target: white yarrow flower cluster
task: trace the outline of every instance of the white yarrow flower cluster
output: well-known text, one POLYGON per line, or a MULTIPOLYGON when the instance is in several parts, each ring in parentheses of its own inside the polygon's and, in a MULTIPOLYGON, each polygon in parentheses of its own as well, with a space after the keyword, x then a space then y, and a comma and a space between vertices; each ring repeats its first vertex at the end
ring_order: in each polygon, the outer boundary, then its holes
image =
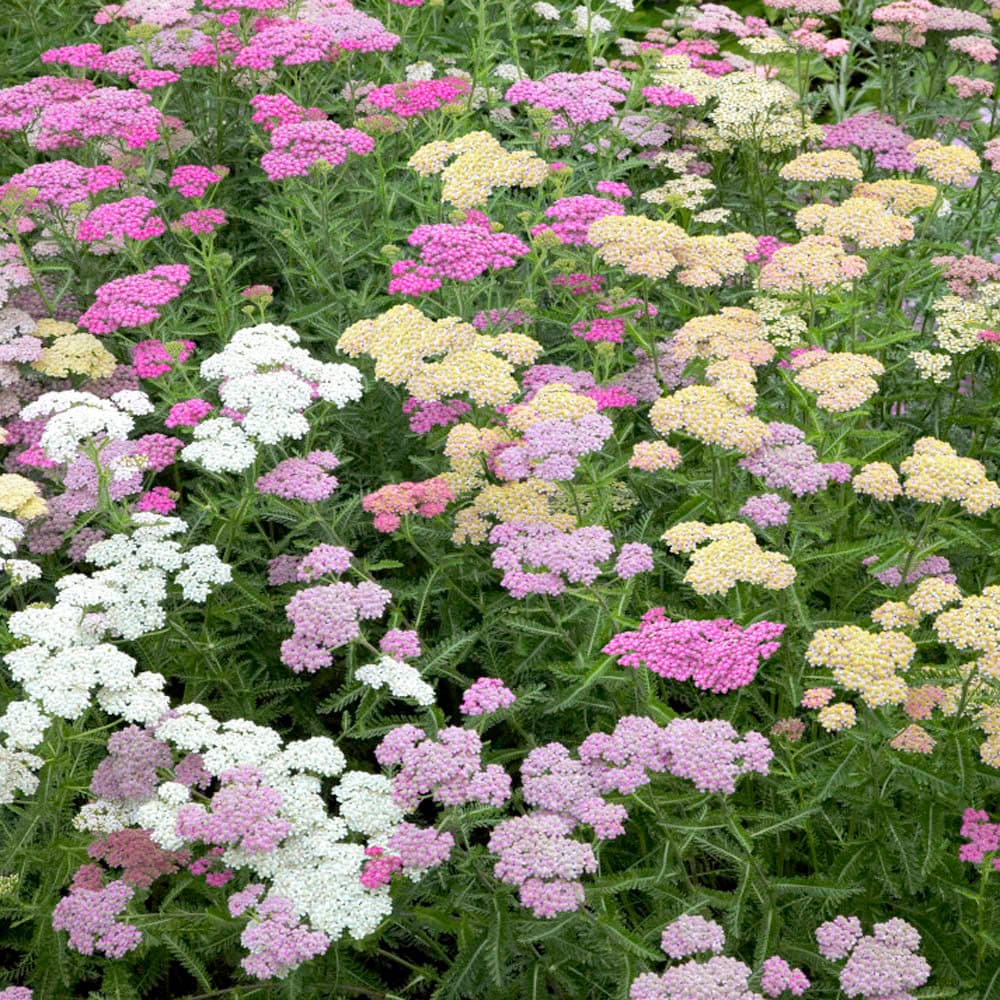
POLYGON ((579 37, 593 36, 612 30, 613 26, 612 22, 604 17, 588 10, 586 6, 580 5, 572 10, 573 34, 579 37))
MULTIPOLYGON (((311 926, 337 939, 345 932, 357 939, 371 933, 392 910, 387 886, 369 890, 359 882, 366 859, 365 844, 347 840, 352 834, 383 844, 403 820, 403 813, 392 797, 390 780, 381 774, 345 771, 346 759, 333 742, 323 736, 284 744, 275 730, 241 719, 219 723, 203 705, 188 704, 166 714, 154 727, 156 737, 171 745, 179 754, 198 752, 207 771, 216 778, 237 768, 255 768, 262 773, 264 783, 279 793, 282 803, 276 816, 288 822, 291 830, 272 853, 253 853, 230 847, 220 858, 228 868, 250 870, 253 879, 269 882, 269 895, 285 897, 311 926), (328 813, 321 778, 340 777, 332 792, 340 804, 339 816, 328 813)), ((191 801, 189 789, 175 781, 167 781, 144 803, 104 805, 99 802, 83 808, 75 826, 102 829, 121 823, 151 830, 151 838, 166 849, 178 850, 186 843, 177 833, 178 811, 191 801)))
POLYGON ((556 21, 560 19, 560 11, 553 5, 542 0, 532 5, 532 10, 535 15, 543 20, 556 21))
POLYGON ((413 698, 419 705, 426 706, 434 704, 435 700, 434 689, 422 679, 419 672, 415 667, 388 655, 383 655, 377 662, 363 666, 356 671, 356 678, 375 690, 386 686, 396 698, 413 698))
POLYGON ((300 439, 309 431, 309 424, 303 413, 315 399, 325 400, 339 407, 360 399, 362 392, 361 373, 352 365, 317 361, 307 350, 298 346, 299 336, 292 327, 267 323, 238 330, 222 351, 206 359, 199 369, 203 378, 220 381, 218 394, 223 405, 244 415, 240 422, 224 417, 202 422, 195 430, 193 443, 181 451, 182 456, 213 471, 242 471, 252 464, 256 455, 255 443, 276 444, 286 439, 300 439))
POLYGON ((229 582, 231 568, 220 560, 213 545, 201 545, 185 551, 174 536, 188 529, 183 520, 142 512, 133 517, 136 527, 131 536, 120 534, 94 544, 88 551, 88 559, 100 568, 91 575, 72 573, 56 581, 57 597, 52 607, 32 607, 10 614, 8 631, 24 644, 3 656, 3 663, 22 690, 26 700, 12 703, 0 719, 0 733, 6 733, 6 743, 0 746, 0 800, 15 789, 30 793, 37 785, 37 779, 26 779, 25 771, 42 764, 41 759, 21 751, 40 745, 52 718, 78 719, 96 702, 106 712, 137 724, 152 725, 171 707, 164 691, 165 678, 156 672, 137 672, 137 660, 105 640, 112 635, 134 640, 166 623, 165 603, 171 573, 188 601, 204 601, 213 586, 229 582))
POLYGON ((82 443, 99 434, 111 440, 126 440, 134 427, 133 415, 151 412, 152 407, 145 394, 135 391, 125 391, 115 394, 110 401, 88 392, 68 390, 57 392, 47 392, 21 410, 21 419, 28 421, 48 417, 40 442, 41 449, 50 460, 62 463, 69 462, 76 457, 82 443), (119 403, 115 397, 122 397, 119 403))

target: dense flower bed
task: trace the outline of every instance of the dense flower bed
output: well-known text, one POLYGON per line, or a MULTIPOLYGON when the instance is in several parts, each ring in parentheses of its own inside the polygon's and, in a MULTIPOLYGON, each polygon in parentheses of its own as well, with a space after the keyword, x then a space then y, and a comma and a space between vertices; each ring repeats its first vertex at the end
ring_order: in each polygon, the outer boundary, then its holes
POLYGON ((771 0, 744 4, 500 3, 476 0, 138 0, 108 4, 14 0, 0 32, 0 506, 0 1000, 251 997, 510 998, 985 1000, 1000 995, 1000 460, 1000 153, 998 0, 771 0))

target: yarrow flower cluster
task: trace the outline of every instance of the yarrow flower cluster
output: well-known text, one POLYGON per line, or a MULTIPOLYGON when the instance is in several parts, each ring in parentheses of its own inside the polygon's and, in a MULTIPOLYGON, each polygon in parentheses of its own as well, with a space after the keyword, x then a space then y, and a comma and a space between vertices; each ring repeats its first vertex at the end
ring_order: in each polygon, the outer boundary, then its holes
POLYGON ((671 621, 660 606, 645 612, 639 630, 619 633, 603 648, 603 652, 617 657, 620 664, 633 667, 643 666, 668 679, 691 682, 700 689, 721 693, 751 684, 761 664, 777 651, 785 625, 768 622, 757 622, 743 629, 727 619, 671 621))

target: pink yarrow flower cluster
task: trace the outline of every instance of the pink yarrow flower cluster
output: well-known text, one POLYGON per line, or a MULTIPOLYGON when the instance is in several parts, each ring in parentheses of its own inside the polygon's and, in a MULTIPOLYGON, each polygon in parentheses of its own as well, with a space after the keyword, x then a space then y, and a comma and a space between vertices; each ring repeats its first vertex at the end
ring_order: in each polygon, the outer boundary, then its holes
POLYGON ((906 1000, 913 990, 927 983, 931 970, 930 965, 917 951, 920 945, 920 934, 912 925, 898 918, 874 924, 871 935, 864 934, 858 917, 839 916, 819 926, 815 932, 821 956, 831 961, 847 960, 839 972, 840 987, 848 997, 860 997, 864 1000, 906 1000))
POLYGON ((465 716, 477 716, 489 714, 510 706, 517 700, 514 694, 500 679, 489 677, 479 677, 464 693, 463 698, 459 711, 465 716))
POLYGON ((156 378, 167 373, 190 357, 195 349, 195 342, 188 340, 177 341, 167 344, 152 339, 139 342, 132 347, 132 367, 140 379, 156 378))
POLYGON ((374 151, 374 139, 357 129, 343 128, 332 121, 303 120, 297 123, 279 125, 270 132, 271 150, 262 156, 261 165, 270 181, 275 181, 308 176, 313 166, 319 162, 333 167, 344 163, 350 153, 365 155, 374 151))
POLYGON ((93 865, 86 865, 77 870, 68 895, 62 898, 53 911, 52 926, 57 931, 64 930, 69 933, 68 947, 85 955, 103 954, 110 958, 119 958, 138 947, 143 936, 136 926, 116 920, 134 894, 134 889, 119 879, 103 886, 100 869, 93 865))
POLYGON ((456 76, 423 81, 407 81, 378 87, 366 94, 362 103, 364 107, 370 107, 389 112, 401 118, 410 118, 424 115, 446 106, 455 104, 472 89, 469 82, 456 76))
MULTIPOLYGON (((681 964, 670 965, 662 974, 644 973, 631 983, 629 1000, 762 1000, 761 995, 748 989, 752 970, 746 964, 722 954, 725 944, 724 929, 715 922, 696 915, 681 915, 663 930, 661 948, 672 960, 689 959, 681 964), (707 959, 691 957, 709 955, 707 959)), ((761 977, 761 988, 768 997, 778 997, 785 989, 800 996, 810 985, 808 978, 799 970, 791 968, 784 959, 775 956, 764 961, 761 977)))
POLYGON ((459 399, 435 401, 425 401, 411 397, 404 402, 401 408, 403 413, 409 416, 409 428, 411 432, 423 435, 428 433, 436 427, 446 427, 457 423, 462 415, 471 411, 471 405, 459 399))
POLYGON ((79 325, 95 334, 107 334, 122 328, 132 328, 147 325, 162 316, 158 308, 177 298, 190 279, 190 269, 184 264, 158 265, 144 273, 111 280, 95 290, 95 302, 80 316, 79 325))
POLYGON ((375 750, 376 759, 383 768, 395 768, 392 784, 392 796, 399 806, 409 812, 414 811, 425 796, 442 806, 459 805, 474 801, 501 807, 510 796, 511 782, 509 775, 497 764, 482 765, 481 757, 483 746, 479 735, 472 730, 458 727, 445 727, 433 738, 416 726, 405 724, 390 731, 375 750))
POLYGON ((367 580, 356 585, 343 582, 303 589, 292 597, 286 607, 286 614, 294 629, 293 635, 282 643, 281 659, 294 673, 312 672, 332 665, 332 651, 350 643, 360 635, 359 621, 380 618, 391 600, 390 592, 367 580))
POLYGON ((548 523, 507 522, 494 527, 489 536, 490 543, 495 546, 492 557, 493 566, 503 571, 502 586, 515 598, 520 599, 532 594, 558 595, 564 591, 567 584, 591 585, 602 572, 598 564, 607 561, 613 553, 611 533, 601 526, 591 526, 563 532, 548 523))
POLYGON ((654 607, 644 614, 639 630, 618 633, 602 650, 605 654, 618 657, 621 665, 637 668, 642 666, 665 678, 680 681, 690 681, 701 690, 722 693, 745 686, 752 682, 761 664, 777 652, 785 624, 762 621, 742 628, 728 619, 670 621, 662 607, 654 607))
POLYGON ((570 245, 585 245, 589 243, 587 236, 590 226, 598 220, 610 215, 620 216, 625 214, 625 209, 618 201, 587 194, 561 198, 545 210, 545 217, 556 221, 537 225, 530 230, 533 237, 548 232, 554 233, 562 243, 570 245))
POLYGON ((373 525, 376 531, 386 533, 394 531, 400 526, 402 516, 415 515, 428 518, 441 514, 456 495, 443 477, 435 477, 425 481, 388 484, 362 498, 362 509, 375 515, 373 525))
POLYGON ((420 250, 420 261, 408 258, 397 261, 391 267, 392 278, 388 287, 389 294, 418 295, 440 288, 445 278, 463 282, 468 282, 490 271, 509 269, 530 252, 530 248, 513 234, 495 231, 488 217, 480 211, 470 211, 462 222, 457 224, 445 223, 418 226, 409 236, 407 242, 420 250))
POLYGON ((525 104, 558 112, 557 118, 562 122, 553 121, 553 127, 565 127, 566 122, 574 126, 606 121, 616 115, 616 106, 625 102, 631 83, 617 70, 605 69, 580 73, 559 72, 551 74, 537 81, 525 80, 515 82, 506 92, 505 99, 512 104, 525 104))
POLYGON ((298 499, 313 503, 328 499, 338 488, 338 479, 330 474, 340 463, 336 455, 328 451, 317 450, 309 453, 303 458, 290 458, 282 461, 273 469, 256 480, 256 488, 262 493, 286 499, 298 499))
POLYGON ((991 822, 987 811, 968 808, 963 812, 960 834, 967 842, 960 847, 958 856, 961 861, 980 864, 990 855, 995 855, 990 859, 993 869, 1000 871, 1000 858, 997 854, 1000 849, 1000 824, 991 822))

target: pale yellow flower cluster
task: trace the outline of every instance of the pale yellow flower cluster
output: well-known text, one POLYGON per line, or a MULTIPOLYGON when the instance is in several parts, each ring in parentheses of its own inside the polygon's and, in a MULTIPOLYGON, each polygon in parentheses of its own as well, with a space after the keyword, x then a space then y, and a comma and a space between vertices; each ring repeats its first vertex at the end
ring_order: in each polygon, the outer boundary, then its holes
POLYGON ((932 139, 918 139, 908 145, 906 150, 911 153, 918 166, 926 169, 928 176, 939 183, 964 187, 971 186, 982 169, 981 161, 974 151, 966 146, 944 145, 932 139))
POLYGON ((634 446, 629 462, 629 467, 648 472, 663 470, 671 470, 680 465, 682 458, 680 451, 663 441, 639 441, 634 446))
POLYGON ((568 385, 560 383, 551 383, 540 387, 530 401, 514 405, 507 415, 507 424, 510 429, 523 432, 538 421, 555 419, 572 420, 598 413, 598 404, 595 400, 578 392, 568 385))
POLYGON ((936 315, 934 335, 941 348, 951 354, 968 353, 982 344, 977 334, 984 329, 1000 329, 1000 282, 987 282, 977 287, 975 299, 968 299, 953 295, 947 295, 935 300, 931 307, 936 315))
POLYGON ((644 216, 606 216, 594 222, 588 230, 588 241, 596 247, 598 256, 606 264, 623 267, 628 273, 654 278, 664 278, 679 267, 678 283, 696 287, 709 287, 721 284, 723 280, 743 274, 747 266, 745 255, 756 246, 756 238, 746 233, 738 232, 722 235, 689 236, 682 228, 664 220, 654 220, 644 216))
POLYGON ((897 178, 884 178, 873 182, 866 182, 856 185, 852 192, 852 197, 874 199, 894 213, 907 216, 919 209, 927 208, 933 205, 938 196, 938 190, 934 186, 897 178))
POLYGON ((797 385, 817 394, 816 406, 829 412, 842 413, 862 405, 878 391, 879 387, 873 376, 884 374, 885 369, 878 360, 870 356, 847 352, 828 352, 820 347, 797 355, 790 363, 796 372, 794 377, 797 385))
POLYGON ((42 498, 38 484, 18 474, 0 474, 0 511, 11 514, 19 521, 29 521, 45 515, 48 509, 45 500, 42 498))
POLYGON ((450 460, 451 470, 442 476, 454 493, 459 494, 476 489, 485 484, 485 459, 492 454, 498 446, 509 441, 511 436, 503 429, 496 427, 479 428, 467 423, 458 423, 449 430, 443 453, 450 460))
POLYGON ((902 494, 902 488, 896 471, 891 464, 884 462, 866 463, 852 479, 852 487, 855 493, 871 496, 878 500, 891 501, 902 494))
POLYGON ((934 628, 940 640, 962 650, 971 649, 984 653, 990 653, 1000 649, 1000 586, 987 586, 981 594, 963 597, 959 606, 940 613, 934 620, 934 628))
POLYGON ((951 355, 944 353, 922 350, 910 352, 909 356, 921 377, 938 384, 945 382, 951 376, 951 355))
POLYGON ((912 239, 914 235, 913 224, 907 219, 891 212, 874 198, 852 197, 837 205, 818 203, 805 206, 795 214, 795 225, 801 232, 816 232, 852 241, 859 249, 871 249, 898 246, 912 239))
POLYGON ((906 699, 909 687, 899 673, 907 671, 918 648, 911 638, 899 631, 870 632, 857 626, 849 625, 817 631, 804 654, 809 665, 830 669, 838 685, 848 690, 858 692, 867 705, 873 708, 888 704, 902 704, 906 699))
POLYGON ((969 513, 979 515, 1000 506, 1000 486, 987 478, 984 466, 975 459, 960 457, 950 444, 931 437, 924 437, 915 442, 912 455, 900 463, 900 471, 906 477, 903 488, 906 496, 924 503, 939 503, 947 499, 957 501, 969 513))
POLYGON ((808 325, 803 317, 796 312, 789 310, 787 301, 763 295, 751 297, 750 306, 765 324, 766 335, 770 342, 779 347, 792 347, 802 342, 808 330, 808 325))
POLYGON ((808 235, 795 244, 780 247, 768 262, 761 267, 758 281, 760 288, 780 293, 825 292, 837 287, 848 287, 851 281, 867 274, 867 265, 862 257, 846 253, 842 242, 838 237, 823 235, 808 235))
POLYGON ((821 708, 817 715, 817 720, 824 729, 829 732, 837 732, 852 728, 856 725, 856 710, 852 704, 845 702, 838 702, 821 708))
POLYGON ((871 611, 870 618, 884 629, 912 628, 918 625, 921 619, 921 614, 906 602, 902 601, 887 601, 871 611))
POLYGON ((786 181, 811 182, 824 182, 832 180, 844 180, 861 181, 863 177, 862 167, 858 159, 847 150, 829 149, 801 154, 784 165, 778 173, 786 181))
POLYGON ((424 145, 409 158, 408 165, 422 176, 440 175, 443 182, 441 200, 463 210, 483 206, 494 190, 500 187, 534 187, 544 182, 551 172, 548 163, 529 150, 508 152, 489 131, 475 131, 454 140, 440 140, 424 145))
POLYGON ((751 529, 742 522, 727 522, 711 525, 696 521, 686 521, 669 529, 661 536, 673 554, 690 553, 690 565, 683 579, 700 595, 724 594, 740 581, 760 585, 770 590, 783 590, 794 582, 797 572, 786 556, 775 552, 767 552, 761 549, 751 529))
POLYGON ((949 604, 962 600, 961 589, 955 584, 934 576, 930 576, 921 580, 906 602, 909 606, 922 614, 933 614, 940 611, 949 604))
POLYGON ((599 258, 606 264, 623 267, 628 273, 654 278, 666 278, 680 263, 675 251, 688 237, 682 228, 664 220, 653 220, 643 216, 607 216, 594 222, 588 229, 588 241, 596 247, 599 258))
POLYGON ((737 307, 725 307, 718 313, 694 317, 678 329, 672 337, 672 353, 680 360, 687 362, 694 358, 733 359, 744 361, 756 367, 772 361, 776 352, 767 335, 767 327, 762 319, 754 310, 737 307))
POLYGON ((468 506, 457 512, 452 540, 458 545, 466 542, 480 543, 486 540, 493 522, 508 523, 513 521, 551 524, 563 531, 571 530, 577 524, 573 515, 556 509, 555 501, 560 491, 554 483, 532 478, 524 481, 487 485, 479 492, 468 506))
POLYGON ((508 332, 495 336, 482 335, 471 325, 454 316, 432 321, 412 305, 404 304, 392 308, 374 319, 361 320, 350 327, 339 337, 338 349, 353 357, 366 354, 375 359, 375 376, 396 385, 405 385, 413 397, 427 401, 437 400, 465 393, 479 405, 505 405, 520 389, 512 373, 515 366, 531 364, 541 352, 541 344, 526 335, 508 332))
POLYGON ((649 414, 650 421, 659 434, 667 435, 672 431, 681 431, 708 444, 715 444, 747 454, 762 445, 767 433, 767 424, 746 411, 756 402, 756 391, 753 384, 754 370, 746 361, 714 362, 707 370, 708 377, 715 384, 686 386, 654 402, 649 414))
POLYGON ((93 334, 78 331, 74 324, 50 319, 40 319, 33 334, 44 339, 52 338, 52 342, 43 348, 40 357, 31 364, 32 368, 46 375, 56 378, 65 378, 71 375, 82 375, 96 379, 108 377, 114 372, 117 365, 116 359, 93 334))
POLYGON ((812 141, 822 140, 824 134, 822 128, 805 118, 794 91, 776 79, 766 79, 750 71, 739 71, 715 78, 715 105, 708 115, 722 141, 726 143, 750 142, 767 152, 777 152, 802 146, 812 141))

